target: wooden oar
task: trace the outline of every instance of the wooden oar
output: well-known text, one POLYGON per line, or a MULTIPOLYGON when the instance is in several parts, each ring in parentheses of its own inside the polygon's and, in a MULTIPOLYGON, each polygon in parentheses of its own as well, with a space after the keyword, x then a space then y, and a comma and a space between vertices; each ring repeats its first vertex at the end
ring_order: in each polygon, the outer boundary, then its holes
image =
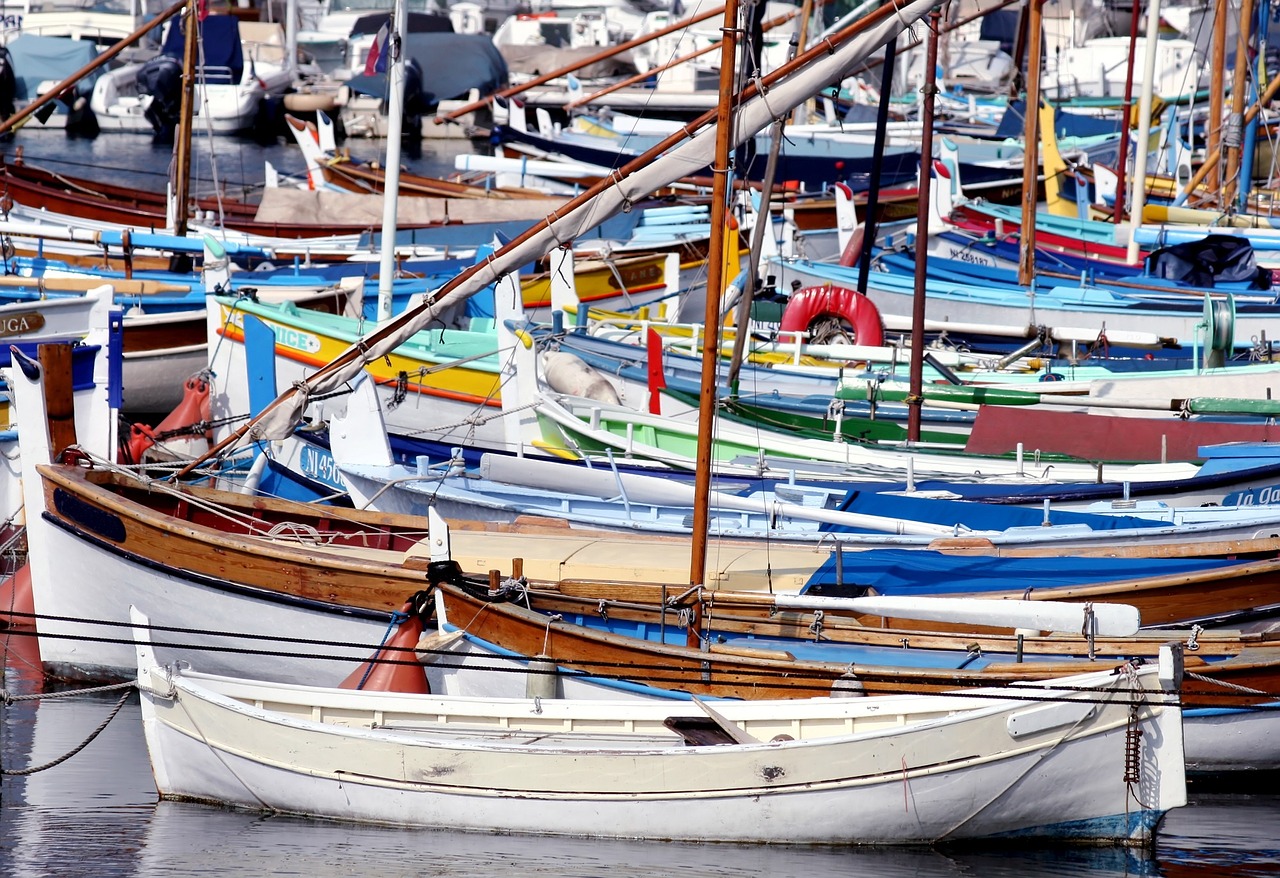
POLYGON ((105 285, 111 285, 116 293, 142 295, 168 293, 190 293, 193 288, 189 285, 142 279, 59 277, 48 278, 43 277, 0 276, 0 287, 33 288, 43 292, 84 292, 105 285))

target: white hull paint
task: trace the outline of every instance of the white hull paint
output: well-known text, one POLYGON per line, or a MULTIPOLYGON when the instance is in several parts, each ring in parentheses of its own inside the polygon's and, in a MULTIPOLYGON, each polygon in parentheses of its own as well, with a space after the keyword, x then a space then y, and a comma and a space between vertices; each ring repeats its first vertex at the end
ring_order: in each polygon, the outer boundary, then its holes
POLYGON ((227 674, 262 673, 264 652, 270 653, 269 677, 288 682, 340 681, 372 652, 388 628, 389 616, 301 600, 284 600, 223 581, 200 581, 176 569, 157 569, 111 546, 105 539, 99 547, 44 520, 28 505, 28 530, 35 611, 42 616, 66 617, 69 621, 41 618, 41 660, 49 672, 73 679, 122 679, 131 676, 135 664, 134 645, 126 624, 130 604, 148 612, 154 625, 184 630, 154 632, 158 652, 168 661, 188 656, 202 666, 227 674), (318 646, 310 641, 331 641, 352 646, 318 646), (306 642, 290 643, 280 638, 304 638, 306 642))
MULTIPOLYGON (((1093 709, 1062 703, 940 696, 716 703, 715 709, 752 742, 690 747, 662 725, 667 717, 698 715, 697 708, 663 703, 494 700, 272 687, 184 672, 168 678, 142 653, 143 722, 160 795, 255 809, 372 823, 492 832, 701 841, 838 844, 915 843, 1001 837, 1148 843, 1161 811, 1186 803, 1178 709, 1142 709, 1142 780, 1132 788, 1124 782, 1128 708, 1114 704, 1093 709)), ((1156 678, 1151 669, 1142 676, 1151 690, 1156 678)))

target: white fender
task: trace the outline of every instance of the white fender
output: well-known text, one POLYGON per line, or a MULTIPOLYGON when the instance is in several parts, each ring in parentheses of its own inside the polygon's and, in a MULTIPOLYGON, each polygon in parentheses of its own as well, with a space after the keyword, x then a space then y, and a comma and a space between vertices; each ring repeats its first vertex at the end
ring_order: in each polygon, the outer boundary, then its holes
POLYGON ((544 108, 539 107, 535 111, 535 117, 537 122, 539 135, 549 139, 555 138, 557 132, 548 111, 544 108))
POLYGON ((569 74, 566 77, 566 94, 567 96, 566 105, 572 105, 579 101, 583 97, 584 93, 581 81, 575 75, 569 74))
POLYGON ((524 132, 528 130, 524 103, 517 98, 512 98, 507 101, 508 126, 514 130, 524 132))
POLYGON ((947 222, 959 201, 964 199, 959 167, 958 148, 952 140, 944 136, 938 140, 939 154, 933 164, 933 178, 931 182, 929 232, 944 231, 948 226, 947 222))
POLYGON ((549 351, 541 354, 541 370, 547 385, 556 392, 572 396, 586 398, 614 405, 620 405, 620 399, 616 389, 603 374, 572 354, 560 351, 549 351))

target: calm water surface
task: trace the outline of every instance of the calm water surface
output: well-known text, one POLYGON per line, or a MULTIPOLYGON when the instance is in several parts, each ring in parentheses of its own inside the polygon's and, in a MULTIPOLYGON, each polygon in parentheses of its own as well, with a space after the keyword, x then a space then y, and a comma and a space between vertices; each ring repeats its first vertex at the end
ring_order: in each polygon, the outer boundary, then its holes
MULTIPOLYGON (((1167 816, 1154 852, 1067 848, 930 850, 773 848, 553 839, 364 827, 238 812, 199 805, 159 802, 152 784, 136 697, 131 694, 124 708, 83 751, 49 769, 24 776, 5 776, 0 787, 0 876, 118 876, 295 875, 319 878, 334 876, 546 876, 550 878, 652 876, 873 876, 877 878, 960 876, 1039 878, 1074 876, 1280 876, 1280 797, 1274 793, 1195 792, 1191 805, 1167 816)), ((9 771, 44 765, 76 748, 106 719, 120 698, 116 692, 15 703, 0 708, 0 766, 9 771)), ((29 641, 13 639, 4 653, 4 689, 11 694, 33 693, 42 685, 23 649, 29 641)))

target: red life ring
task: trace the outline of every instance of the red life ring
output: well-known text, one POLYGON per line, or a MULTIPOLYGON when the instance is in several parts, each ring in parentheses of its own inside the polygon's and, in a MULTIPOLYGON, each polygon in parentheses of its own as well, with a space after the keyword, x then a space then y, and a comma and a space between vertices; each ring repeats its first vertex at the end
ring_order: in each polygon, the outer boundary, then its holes
POLYGON ((838 321, 845 333, 851 327, 854 344, 880 347, 884 340, 883 321, 877 308, 868 297, 848 288, 825 285, 801 288, 792 293, 783 314, 780 326, 782 331, 804 331, 812 333, 809 340, 818 343, 830 340, 831 324, 838 321), (821 327, 828 323, 826 338, 822 337, 821 327))

